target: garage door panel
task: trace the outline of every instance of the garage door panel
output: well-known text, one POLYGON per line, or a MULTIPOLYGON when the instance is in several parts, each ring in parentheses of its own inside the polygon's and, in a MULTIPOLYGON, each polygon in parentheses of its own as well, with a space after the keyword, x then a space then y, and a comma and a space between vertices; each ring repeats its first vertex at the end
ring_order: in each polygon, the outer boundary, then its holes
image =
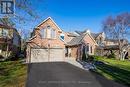
POLYGON ((46 49, 42 50, 44 49, 32 49, 31 52, 31 62, 47 62, 48 60, 48 50, 46 49))
POLYGON ((51 49, 50 52, 50 61, 63 61, 64 56, 63 58, 63 56, 64 50, 62 49, 51 49))
POLYGON ((31 49, 31 62, 48 62, 59 61, 63 61, 64 59, 64 49, 31 49))

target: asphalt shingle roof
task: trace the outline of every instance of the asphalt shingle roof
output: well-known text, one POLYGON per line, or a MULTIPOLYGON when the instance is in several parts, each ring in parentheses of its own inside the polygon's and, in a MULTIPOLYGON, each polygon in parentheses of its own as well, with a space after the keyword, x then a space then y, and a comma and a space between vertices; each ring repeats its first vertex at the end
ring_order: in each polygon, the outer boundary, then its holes
POLYGON ((82 35, 78 36, 74 38, 69 42, 68 41, 67 45, 78 45, 82 43, 82 40, 85 35, 82 35))
POLYGON ((69 34, 67 35, 74 36, 74 37, 79 35, 77 35, 77 34, 70 32, 66 32, 69 34))
MULTIPOLYGON (((91 35, 94 39, 98 36, 100 36, 98 35, 102 33, 90 33, 91 35)), ((74 31, 80 35, 84 34, 86 31, 87 30, 83 31, 74 31)))

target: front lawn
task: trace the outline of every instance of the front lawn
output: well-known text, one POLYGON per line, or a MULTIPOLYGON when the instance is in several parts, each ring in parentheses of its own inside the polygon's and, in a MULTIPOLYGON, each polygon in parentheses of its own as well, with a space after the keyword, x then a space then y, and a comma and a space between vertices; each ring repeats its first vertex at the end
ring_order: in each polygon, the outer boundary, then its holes
POLYGON ((5 62, 0 62, 0 87, 25 87, 26 76, 27 70, 25 69, 27 69, 26 65, 23 64, 19 61, 7 61, 5 62))
POLYGON ((96 63, 97 70, 96 68, 96 72, 106 77, 107 78, 115 81, 125 85, 128 86, 130 86, 130 61, 127 60, 123 61, 118 60, 114 59, 110 59, 102 57, 96 57, 96 61, 100 61, 105 63, 97 64, 96 63))

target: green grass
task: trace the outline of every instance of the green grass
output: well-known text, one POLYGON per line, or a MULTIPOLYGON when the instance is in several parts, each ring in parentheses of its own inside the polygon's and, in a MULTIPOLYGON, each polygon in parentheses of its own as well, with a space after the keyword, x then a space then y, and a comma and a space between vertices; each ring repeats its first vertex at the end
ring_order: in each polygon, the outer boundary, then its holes
POLYGON ((114 59, 110 59, 102 57, 96 57, 96 60, 104 62, 106 64, 103 64, 99 65, 101 64, 97 65, 96 64, 97 70, 95 71, 102 75, 109 79, 110 79, 125 85, 128 86, 130 86, 130 61, 126 60, 122 61, 114 59))
POLYGON ((4 62, 0 62, 0 87, 24 87, 25 86, 26 76, 27 70, 25 69, 27 69, 26 65, 23 64, 18 61, 8 61, 4 62))

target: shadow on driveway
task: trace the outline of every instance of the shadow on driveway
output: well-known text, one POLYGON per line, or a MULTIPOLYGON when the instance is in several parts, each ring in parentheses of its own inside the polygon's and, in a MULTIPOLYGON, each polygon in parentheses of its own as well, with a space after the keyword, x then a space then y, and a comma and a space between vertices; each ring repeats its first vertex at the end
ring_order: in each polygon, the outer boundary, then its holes
MULTIPOLYGON (((113 66, 112 66, 108 64, 103 63, 101 64, 96 64, 97 69, 103 72, 103 73, 107 73, 106 74, 111 76, 114 80, 115 81, 121 83, 123 83, 125 85, 130 86, 130 71, 123 69, 113 66)), ((125 65, 124 67, 126 67, 125 65)), ((122 66, 123 66, 123 65, 122 64, 122 66)))
POLYGON ((86 71, 75 66, 74 66, 71 64, 64 62, 47 62, 43 63, 33 63, 28 65, 28 75, 27 80, 26 87, 125 87, 121 85, 117 83, 116 83, 113 81, 108 80, 101 76, 93 72, 86 71))

